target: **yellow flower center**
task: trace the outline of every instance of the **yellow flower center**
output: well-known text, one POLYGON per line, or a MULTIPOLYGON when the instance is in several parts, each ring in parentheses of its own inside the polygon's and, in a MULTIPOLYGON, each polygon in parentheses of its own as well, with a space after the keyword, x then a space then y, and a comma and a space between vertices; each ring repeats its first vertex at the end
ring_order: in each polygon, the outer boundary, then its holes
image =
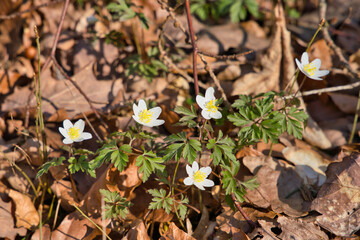
POLYGON ((205 180, 206 176, 206 174, 201 172, 200 170, 196 172, 195 173, 193 176, 194 181, 198 183, 203 182, 205 180))
POLYGON ((76 127, 73 127, 69 129, 68 132, 69 135, 72 140, 77 139, 80 137, 80 129, 76 127))
POLYGON ((215 113, 218 109, 218 108, 219 107, 215 106, 215 102, 216 101, 212 100, 208 102, 206 106, 207 110, 207 111, 215 113))
POLYGON ((304 67, 304 71, 305 71, 311 76, 313 76, 317 70, 314 64, 312 63, 308 63, 310 64, 306 64, 304 67))
POLYGON ((149 123, 152 119, 152 117, 153 113, 148 110, 144 109, 141 113, 140 111, 139 117, 140 121, 144 123, 149 123))

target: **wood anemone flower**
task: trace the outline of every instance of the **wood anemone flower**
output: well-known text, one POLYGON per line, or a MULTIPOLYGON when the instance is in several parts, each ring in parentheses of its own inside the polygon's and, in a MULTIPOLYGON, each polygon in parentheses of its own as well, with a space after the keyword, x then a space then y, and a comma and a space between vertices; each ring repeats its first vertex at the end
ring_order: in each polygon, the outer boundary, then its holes
POLYGON ((85 123, 82 119, 80 119, 73 125, 70 120, 67 119, 63 121, 63 128, 59 126, 59 132, 62 134, 65 139, 63 141, 64 144, 71 144, 74 142, 82 142, 80 141, 91 139, 92 137, 91 133, 86 132, 82 132, 84 131, 85 123))
POLYGON ((309 63, 309 57, 306 51, 302 55, 301 59, 301 63, 298 59, 295 59, 297 65, 301 72, 305 74, 308 77, 315 80, 324 80, 319 77, 322 77, 328 74, 330 72, 327 70, 319 70, 321 66, 321 61, 320 59, 316 59, 309 63))
POLYGON ((206 179, 211 172, 211 167, 203 167, 199 169, 199 164, 195 161, 194 161, 191 168, 189 165, 186 165, 186 169, 187 173, 189 176, 184 179, 184 184, 187 185, 194 185, 200 189, 205 190, 204 186, 205 187, 210 187, 214 186, 214 182, 212 180, 206 179))
POLYGON ((146 104, 144 100, 140 100, 137 106, 134 102, 133 107, 133 109, 134 115, 132 116, 135 121, 145 126, 151 127, 158 126, 164 124, 164 120, 157 119, 163 110, 159 107, 155 107, 148 110, 146 104))
POLYGON ((220 119, 222 116, 221 112, 219 110, 218 112, 218 107, 216 104, 216 100, 217 100, 214 95, 214 88, 212 87, 210 87, 206 90, 205 97, 203 97, 199 95, 196 96, 196 101, 199 106, 202 110, 202 112, 201 113, 204 118, 208 120, 212 118, 216 119, 220 119))

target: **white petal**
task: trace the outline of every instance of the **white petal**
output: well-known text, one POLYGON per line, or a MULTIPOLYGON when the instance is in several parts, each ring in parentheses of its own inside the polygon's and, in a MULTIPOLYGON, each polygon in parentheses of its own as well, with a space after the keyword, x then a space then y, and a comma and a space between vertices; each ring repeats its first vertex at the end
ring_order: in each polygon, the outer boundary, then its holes
POLYGON ((74 125, 74 127, 76 127, 80 130, 79 133, 82 133, 83 131, 85 126, 85 122, 81 119, 79 119, 74 125))
POLYGON ((135 115, 132 116, 134 120, 140 124, 144 125, 144 123, 140 121, 139 117, 135 115))
POLYGON ((184 184, 187 185, 193 185, 194 183, 193 179, 190 177, 186 177, 184 180, 184 184))
POLYGON ((63 125, 65 130, 67 130, 73 127, 73 125, 70 120, 67 119, 63 121, 63 125))
POLYGON ((193 176, 193 172, 192 167, 187 164, 186 166, 186 170, 187 174, 191 177, 193 176))
POLYGON ((201 113, 204 118, 208 120, 211 119, 210 114, 210 113, 207 109, 203 109, 201 113))
POLYGON ((298 59, 295 59, 297 65, 299 69, 303 72, 304 72, 303 67, 304 66, 300 63, 298 59))
POLYGON ((209 167, 203 167, 199 170, 203 173, 206 174, 206 178, 212 171, 211 167, 207 166, 209 167))
POLYGON ((214 98, 214 93, 215 91, 213 87, 209 87, 206 91, 205 96, 206 101, 209 101, 214 99, 215 97, 214 98))
POLYGON ((162 111, 163 110, 159 107, 153 107, 155 108, 149 109, 149 112, 153 113, 152 118, 153 119, 157 119, 161 113, 162 111))
POLYGON ((192 165, 192 169, 194 173, 198 171, 199 170, 199 166, 197 162, 195 160, 192 165))
POLYGON ((147 107, 145 101, 141 99, 138 104, 138 107, 140 111, 145 110, 143 109, 147 110, 147 107))
POLYGON ((307 52, 304 52, 302 55, 301 60, 301 64, 304 65, 308 64, 309 62, 309 57, 307 52))
POLYGON ((135 115, 138 115, 140 112, 140 110, 138 106, 134 103, 133 106, 133 111, 135 115))
POLYGON ((203 183, 194 182, 194 185, 200 189, 202 190, 206 190, 205 189, 202 184, 203 183))
POLYGON ((205 187, 210 187, 214 186, 214 182, 212 180, 206 179, 202 182, 202 185, 205 187))
POLYGON ((87 140, 92 138, 92 134, 87 132, 83 132, 80 136, 80 138, 84 139, 82 140, 87 140))
POLYGON ((320 70, 319 69, 321 65, 321 60, 320 59, 316 59, 312 61, 312 65, 313 63, 316 68, 316 70, 320 70))
POLYGON ((329 74, 330 71, 328 70, 320 70, 315 73, 316 77, 322 77, 328 74, 329 74))
POLYGON ((324 80, 320 78, 315 75, 311 76, 307 76, 310 78, 314 80, 320 80, 318 81, 324 80))
POLYGON ((203 109, 206 107, 205 104, 206 106, 205 102, 206 104, 205 98, 199 95, 196 96, 196 101, 200 108, 203 109))
POLYGON ((68 132, 63 128, 61 127, 59 127, 59 132, 61 133, 64 138, 69 138, 68 132))
POLYGON ((218 119, 222 118, 222 116, 221 112, 217 111, 215 112, 210 112, 210 114, 209 114, 211 118, 218 119))
POLYGON ((63 141, 64 144, 72 144, 73 142, 74 141, 69 138, 65 138, 63 141))
POLYGON ((146 126, 153 127, 155 126, 158 126, 164 124, 165 121, 160 119, 157 119, 153 120, 150 122, 146 124, 142 123, 146 126))

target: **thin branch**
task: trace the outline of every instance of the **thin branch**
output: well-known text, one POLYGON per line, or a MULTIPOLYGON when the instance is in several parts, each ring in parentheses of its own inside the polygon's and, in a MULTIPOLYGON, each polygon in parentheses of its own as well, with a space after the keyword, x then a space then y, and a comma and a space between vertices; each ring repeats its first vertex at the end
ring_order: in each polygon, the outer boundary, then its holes
POLYGON ((238 57, 245 56, 254 52, 254 50, 250 50, 246 52, 240 53, 229 55, 217 55, 202 51, 198 50, 198 53, 203 55, 206 56, 211 57, 222 60, 233 59, 237 59, 238 57))
POLYGON ((217 78, 212 69, 208 64, 204 56, 200 53, 198 53, 199 56, 202 61, 205 65, 205 69, 210 75, 218 89, 221 93, 222 97, 224 100, 225 105, 231 109, 232 109, 231 104, 230 104, 224 91, 220 84, 219 80, 217 78))
POLYGON ((235 205, 239 211, 248 223, 252 228, 256 228, 259 226, 249 218, 240 205, 238 201, 237 201, 235 196, 234 193, 231 193, 231 196, 233 200, 235 205))
POLYGON ((329 92, 333 92, 345 90, 350 90, 356 88, 360 86, 360 81, 346 85, 339 86, 313 90, 307 91, 304 92, 291 95, 289 95, 282 98, 285 99, 290 99, 294 97, 308 96, 311 95, 319 94, 329 92))
POLYGON ((77 82, 72 79, 68 76, 62 68, 57 62, 55 58, 52 58, 52 61, 57 69, 58 69, 65 78, 70 81, 73 85, 85 99, 88 103, 95 115, 100 121, 109 133, 110 131, 110 130, 108 126, 104 121, 97 111, 93 105, 91 101, 88 97, 83 91, 77 83, 77 82))
POLYGON ((44 7, 61 2, 65 1, 63 0, 55 0, 50 2, 41 4, 28 9, 23 11, 14 13, 9 15, 0 15, 0 20, 6 20, 15 18, 27 13, 31 12, 40 8, 44 7))
MULTIPOLYGON (((338 57, 340 61, 340 62, 349 72, 352 77, 357 81, 359 81, 360 80, 359 76, 346 59, 343 54, 341 49, 337 46, 331 38, 328 29, 328 25, 327 23, 323 29, 323 32, 324 38, 327 43, 330 47, 335 53, 338 57)), ((320 18, 325 19, 326 15, 326 13, 327 5, 325 0, 321 0, 320 3, 320 11, 319 9, 320 14, 320 18)))
POLYGON ((51 54, 46 60, 41 70, 42 73, 45 69, 46 69, 50 62, 55 56, 55 54, 57 46, 61 32, 64 21, 68 6, 69 6, 69 1, 71 0, 65 0, 65 2, 60 19, 59 25, 56 33, 52 48, 51 53, 51 54))
POLYGON ((195 40, 195 36, 192 24, 189 0, 185 0, 185 7, 188 24, 189 29, 190 33, 190 36, 193 49, 193 73, 194 77, 195 91, 196 95, 199 95, 198 77, 197 74, 197 55, 198 49, 195 40))

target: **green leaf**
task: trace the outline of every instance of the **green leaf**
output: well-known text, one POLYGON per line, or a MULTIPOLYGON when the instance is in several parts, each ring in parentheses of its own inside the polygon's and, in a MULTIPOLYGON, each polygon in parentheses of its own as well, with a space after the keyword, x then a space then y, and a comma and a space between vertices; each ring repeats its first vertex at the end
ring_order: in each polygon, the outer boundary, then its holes
POLYGON ((171 210, 173 202, 173 199, 168 197, 166 197, 166 192, 164 189, 160 189, 160 191, 156 189, 148 189, 149 192, 153 197, 152 201, 149 206, 149 209, 159 209, 163 208, 167 214, 169 214, 171 210))
POLYGON ((40 178, 43 174, 48 172, 49 168, 53 166, 57 166, 61 165, 66 158, 63 156, 62 156, 58 158, 53 158, 52 160, 45 163, 41 166, 36 176, 36 178, 40 178))
POLYGON ((126 202, 126 198, 121 197, 119 193, 115 192, 113 192, 103 189, 99 189, 100 193, 104 196, 105 206, 105 218, 109 219, 114 218, 126 219, 126 218, 128 214, 128 209, 132 204, 131 202, 127 201, 126 202))
POLYGON ((184 158, 184 159, 188 160, 189 163, 192 164, 197 156, 197 151, 201 151, 201 144, 198 140, 192 139, 185 144, 185 145, 182 153, 184 158))
POLYGON ((162 158, 158 157, 151 151, 149 152, 144 152, 144 154, 137 157, 135 165, 139 167, 139 173, 143 173, 143 177, 142 178, 143 182, 147 181, 151 173, 155 172, 155 170, 164 171, 165 167, 165 166, 161 164, 165 161, 162 158))
POLYGON ((188 116, 190 116, 194 118, 198 116, 197 115, 196 112, 194 112, 191 110, 185 107, 181 106, 177 106, 174 110, 177 114, 182 114, 188 116))
POLYGON ((255 180, 257 180, 256 177, 253 178, 244 182, 241 182, 242 185, 246 188, 251 190, 256 189, 259 185, 259 183, 255 180))
POLYGON ((167 161, 173 159, 174 157, 177 162, 180 158, 181 154, 183 151, 185 144, 186 143, 174 143, 176 144, 172 144, 166 149, 165 153, 167 154, 164 156, 164 160, 167 161))

